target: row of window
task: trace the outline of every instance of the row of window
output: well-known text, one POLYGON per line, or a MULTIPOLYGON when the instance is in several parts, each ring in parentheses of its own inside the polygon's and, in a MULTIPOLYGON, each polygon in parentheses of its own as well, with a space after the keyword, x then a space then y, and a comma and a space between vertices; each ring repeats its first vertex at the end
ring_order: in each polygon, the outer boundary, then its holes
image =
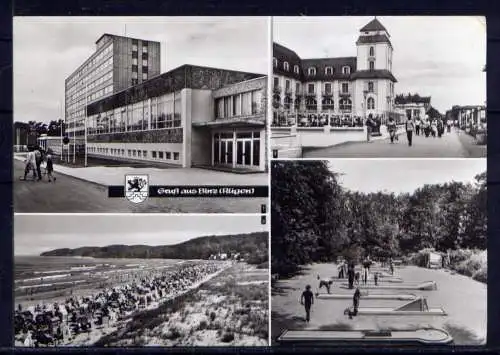
MULTIPOLYGON (((318 73, 316 67, 309 67, 307 70, 307 74, 310 76, 314 76, 318 73)), ((333 75, 334 73, 334 68, 330 66, 326 66, 324 70, 324 74, 327 75, 333 75)), ((351 70, 350 66, 343 66, 342 69, 342 73, 345 74, 350 74, 351 70)), ((283 62, 283 68, 286 72, 290 71, 290 67, 289 63, 287 61, 283 62)), ((293 70, 295 74, 300 74, 300 69, 298 65, 294 65, 294 66, 293 70)), ((278 68, 278 60, 275 58, 273 58, 273 63, 274 67, 278 68)))
POLYGON ((181 127, 181 98, 180 94, 171 93, 156 97, 151 98, 151 103, 144 101, 118 108, 88 117, 87 125, 88 129, 88 134, 95 134, 121 132, 150 130, 181 127))
POLYGON ((80 89, 80 91, 69 96, 68 100, 71 106, 73 100, 77 100, 79 97, 81 102, 76 102, 77 106, 80 105, 84 104, 84 97, 87 89, 87 92, 99 86, 112 79, 113 77, 113 72, 111 71, 103 75, 91 83, 85 88, 80 89))
POLYGON ((215 118, 225 118, 242 116, 255 115, 264 112, 264 108, 262 104, 263 95, 262 90, 256 90, 252 91, 229 96, 218 98, 215 101, 215 118))
MULTIPOLYGON (((350 111, 352 108, 352 100, 345 98, 339 100, 339 109, 342 111, 350 111)), ((316 110, 318 104, 316 98, 306 98, 305 103, 306 109, 311 110, 316 110)), ((292 103, 297 110, 300 106, 300 98, 294 101, 290 98, 285 98, 284 107, 285 109, 289 109, 291 107, 292 103)), ((329 98, 324 98, 322 101, 322 109, 334 109, 334 101, 329 98)), ((375 109, 375 101, 373 97, 369 97, 367 100, 367 110, 375 109)))
POLYGON ((113 85, 110 85, 93 93, 87 97, 88 102, 90 102, 98 99, 113 92, 113 85))
MULTIPOLYGON (((310 82, 307 86, 307 94, 315 94, 316 90, 316 84, 310 82)), ((332 83, 324 83, 324 93, 333 93, 333 88, 332 83)), ((340 83, 340 88, 342 93, 349 93, 349 83, 343 82, 345 83, 340 83)), ((285 91, 288 92, 291 90, 291 81, 287 79, 285 81, 285 91)), ((295 85, 295 93, 298 94, 301 92, 301 88, 302 84, 298 82, 295 85)), ((279 87, 279 78, 274 76, 274 88, 279 87)), ((369 82, 369 91, 373 93, 373 82, 369 82)))
MULTIPOLYGON (((136 84, 137 84, 138 75, 137 71, 133 71, 132 74, 132 80, 136 80, 132 82, 136 84)), ((142 79, 145 80, 143 81, 148 80, 148 73, 143 70, 142 75, 142 79)))
MULTIPOLYGON (((132 60, 132 64, 136 66, 138 65, 138 58, 133 58, 132 60)), ((147 67, 148 65, 148 61, 147 59, 143 59, 142 62, 142 66, 143 66, 147 67)))
POLYGON ((78 82, 73 86, 68 89, 68 93, 71 94, 78 90, 78 91, 85 87, 86 84, 91 81, 95 77, 99 76, 101 73, 106 72, 109 70, 113 63, 113 57, 110 57, 97 67, 88 75, 84 77, 78 82))
MULTIPOLYGON (((148 53, 148 49, 147 42, 143 42, 142 45, 142 53, 148 53)), ((132 47, 132 51, 134 52, 138 52, 138 44, 133 42, 132 47)))
MULTIPOLYGON (((124 157, 126 156, 136 158, 149 158, 147 150, 126 149, 111 148, 93 147, 89 147, 87 152, 92 153, 105 154, 115 156, 120 156, 124 157)), ((180 157, 180 152, 156 151, 151 151, 151 159, 161 159, 178 161, 180 157)))
POLYGON ((112 53, 113 49, 113 43, 111 43, 111 44, 101 51, 98 55, 94 57, 83 67, 68 81, 68 85, 70 86, 77 82, 80 77, 81 77, 88 71, 96 64, 102 61, 103 58, 112 53))

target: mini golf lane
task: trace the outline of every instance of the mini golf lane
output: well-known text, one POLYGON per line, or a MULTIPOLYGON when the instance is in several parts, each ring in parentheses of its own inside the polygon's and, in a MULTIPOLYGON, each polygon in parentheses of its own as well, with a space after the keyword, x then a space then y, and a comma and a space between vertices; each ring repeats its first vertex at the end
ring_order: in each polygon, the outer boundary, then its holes
MULTIPOLYGON (((361 300, 392 300, 409 301, 417 299, 417 296, 413 294, 364 294, 366 295, 361 294, 361 300)), ((354 295, 350 294, 330 294, 323 293, 315 295, 317 299, 332 300, 337 300, 352 299, 354 295)))
MULTIPOLYGON (((437 285, 435 281, 428 281, 415 284, 397 284, 393 285, 381 284, 380 285, 370 284, 363 285, 363 283, 360 283, 359 288, 362 289, 389 289, 412 290, 427 290, 425 291, 437 290, 437 285)), ((343 284, 339 286, 344 289, 348 289, 348 284, 343 284)))
POLYGON ((369 345, 382 346, 386 345, 391 346, 408 346, 431 345, 436 346, 443 345, 447 345, 453 342, 453 338, 444 330, 432 329, 418 329, 412 330, 390 331, 352 330, 341 331, 317 330, 286 330, 277 338, 277 342, 281 345, 290 346, 298 346, 345 345, 364 346, 369 345))

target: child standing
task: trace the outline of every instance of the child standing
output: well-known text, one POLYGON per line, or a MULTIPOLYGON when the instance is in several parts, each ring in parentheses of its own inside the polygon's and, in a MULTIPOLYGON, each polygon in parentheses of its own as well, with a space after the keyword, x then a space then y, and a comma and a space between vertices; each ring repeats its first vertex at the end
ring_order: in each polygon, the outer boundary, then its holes
POLYGON ((56 179, 52 174, 53 172, 53 167, 52 156, 49 154, 46 159, 46 170, 49 183, 50 182, 52 181, 52 177, 55 183, 56 179))

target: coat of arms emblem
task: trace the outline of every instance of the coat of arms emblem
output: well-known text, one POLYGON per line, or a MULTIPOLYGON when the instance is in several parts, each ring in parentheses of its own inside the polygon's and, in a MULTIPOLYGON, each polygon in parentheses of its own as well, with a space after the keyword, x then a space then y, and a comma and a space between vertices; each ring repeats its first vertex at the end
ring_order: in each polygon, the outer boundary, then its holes
POLYGON ((134 203, 139 203, 143 202, 148 198, 149 194, 149 190, 148 175, 125 175, 125 197, 130 201, 134 203))

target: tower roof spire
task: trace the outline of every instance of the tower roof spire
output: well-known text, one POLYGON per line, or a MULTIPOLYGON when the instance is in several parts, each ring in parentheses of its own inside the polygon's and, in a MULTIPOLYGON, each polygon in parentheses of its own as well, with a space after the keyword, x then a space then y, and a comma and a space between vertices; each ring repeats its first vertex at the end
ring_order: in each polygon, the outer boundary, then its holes
POLYGON ((376 15, 372 21, 371 21, 366 25, 362 28, 361 27, 360 32, 380 31, 384 31, 387 32, 386 28, 383 26, 377 18, 376 15))

